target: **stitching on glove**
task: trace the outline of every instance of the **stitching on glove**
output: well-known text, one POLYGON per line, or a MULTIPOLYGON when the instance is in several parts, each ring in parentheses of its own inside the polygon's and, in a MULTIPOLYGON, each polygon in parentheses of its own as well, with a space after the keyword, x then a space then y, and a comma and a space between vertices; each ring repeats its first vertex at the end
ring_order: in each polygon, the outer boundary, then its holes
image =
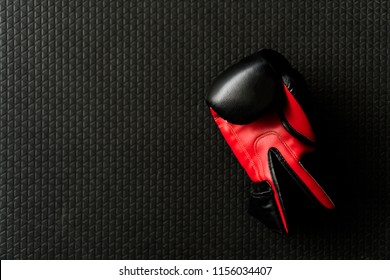
POLYGON ((250 165, 254 170, 258 181, 259 181, 263 180, 261 178, 264 177, 264 172, 263 167, 260 160, 260 163, 259 161, 260 169, 260 175, 261 173, 262 177, 259 175, 259 170, 257 170, 256 166, 250 156, 245 147, 231 125, 227 122, 224 123, 219 125, 219 127, 227 126, 232 133, 236 141, 237 141, 242 152, 244 152, 246 158, 249 160, 250 164, 250 165))
POLYGON ((258 143, 263 137, 270 135, 275 135, 279 140, 285 147, 290 153, 293 158, 298 161, 298 158, 294 151, 293 151, 282 137, 283 136, 279 136, 281 135, 273 131, 269 131, 257 137, 254 143, 254 149, 256 153, 256 154, 260 154, 257 149, 258 143))

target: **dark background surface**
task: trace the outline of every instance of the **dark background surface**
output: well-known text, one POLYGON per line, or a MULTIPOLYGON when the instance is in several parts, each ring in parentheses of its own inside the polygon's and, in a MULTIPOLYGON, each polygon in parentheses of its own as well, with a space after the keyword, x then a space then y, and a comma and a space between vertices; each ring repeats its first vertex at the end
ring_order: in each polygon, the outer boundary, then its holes
POLYGON ((248 259, 374 259, 390 257, 390 199, 389 169, 390 117, 389 102, 390 80, 390 17, 388 1, 344 1, 337 3, 318 1, 308 4, 291 1, 163 1, 2 1, 0 5, 0 216, 0 255, 2 259, 157 259, 248 259), (248 180, 212 120, 203 98, 217 74, 233 63, 263 47, 272 48, 284 54, 306 78, 312 94, 313 106, 320 120, 325 153, 331 158, 324 170, 333 183, 338 208, 334 220, 309 218, 306 225, 302 223, 288 236, 275 234, 246 214, 248 193, 243 189, 248 180))

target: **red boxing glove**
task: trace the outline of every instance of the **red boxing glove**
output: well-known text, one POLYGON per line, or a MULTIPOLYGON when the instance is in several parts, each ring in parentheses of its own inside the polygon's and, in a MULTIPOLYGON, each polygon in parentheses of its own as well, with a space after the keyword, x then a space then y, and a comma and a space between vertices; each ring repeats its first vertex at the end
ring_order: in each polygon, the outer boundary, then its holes
POLYGON ((332 201, 320 185, 303 166, 300 161, 303 155, 315 150, 315 136, 309 120, 302 107, 302 98, 305 93, 304 81, 301 75, 295 70, 291 66, 283 56, 275 51, 265 49, 255 54, 245 58, 222 73, 215 81, 206 102, 209 106, 213 117, 225 139, 242 166, 246 171, 252 182, 257 183, 258 189, 252 195, 256 200, 256 205, 251 205, 250 213, 271 228, 288 232, 286 213, 274 167, 277 160, 288 173, 306 193, 320 203, 324 207, 332 210, 335 206, 332 201))

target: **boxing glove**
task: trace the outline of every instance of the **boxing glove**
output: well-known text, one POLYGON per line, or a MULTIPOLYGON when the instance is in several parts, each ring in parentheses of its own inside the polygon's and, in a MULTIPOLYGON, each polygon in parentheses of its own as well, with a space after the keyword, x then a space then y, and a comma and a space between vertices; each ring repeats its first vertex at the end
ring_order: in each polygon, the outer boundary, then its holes
MULTIPOLYGON (((264 49, 257 53, 245 58, 229 68, 216 78, 206 99, 212 115, 223 136, 233 152, 255 186, 252 193, 252 197, 255 202, 251 204, 249 212, 269 227, 278 230, 288 232, 287 215, 283 195, 280 188, 280 181, 275 171, 276 164, 282 165, 286 172, 306 194, 319 204, 328 209, 333 209, 335 205, 324 190, 302 164, 301 160, 304 155, 315 150, 316 137, 308 117, 303 108, 306 93, 305 82, 303 78, 289 63, 282 55, 275 51, 264 49)), ((286 188, 297 186, 282 186, 286 188)))

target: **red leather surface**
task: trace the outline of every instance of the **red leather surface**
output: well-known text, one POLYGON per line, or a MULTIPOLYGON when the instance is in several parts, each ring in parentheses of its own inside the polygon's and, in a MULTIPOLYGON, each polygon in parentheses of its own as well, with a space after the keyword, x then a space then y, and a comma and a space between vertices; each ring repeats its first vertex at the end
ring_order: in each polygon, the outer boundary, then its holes
MULTIPOLYGON (((217 113, 210 108, 212 114, 222 134, 237 158, 253 182, 259 182, 267 180, 273 190, 275 199, 286 231, 288 232, 286 220, 279 196, 272 178, 268 160, 268 151, 272 148, 276 148, 284 158, 289 166, 307 187, 308 189, 321 204, 327 208, 334 208, 334 204, 322 188, 300 163, 299 160, 305 153, 313 151, 314 148, 301 142, 289 133, 284 127, 276 111, 262 117, 251 123, 243 125, 238 125, 230 123, 217 115, 217 113)), ((298 103, 288 89, 284 86, 284 90, 288 101, 283 110, 287 119, 296 130, 308 138, 314 140, 314 134, 307 117, 298 103)))
POLYGON ((286 102, 284 110, 284 115, 289 124, 298 132, 313 142, 315 142, 315 136, 313 130, 307 117, 300 105, 285 85, 284 84, 284 88, 286 95, 287 102, 286 102))

